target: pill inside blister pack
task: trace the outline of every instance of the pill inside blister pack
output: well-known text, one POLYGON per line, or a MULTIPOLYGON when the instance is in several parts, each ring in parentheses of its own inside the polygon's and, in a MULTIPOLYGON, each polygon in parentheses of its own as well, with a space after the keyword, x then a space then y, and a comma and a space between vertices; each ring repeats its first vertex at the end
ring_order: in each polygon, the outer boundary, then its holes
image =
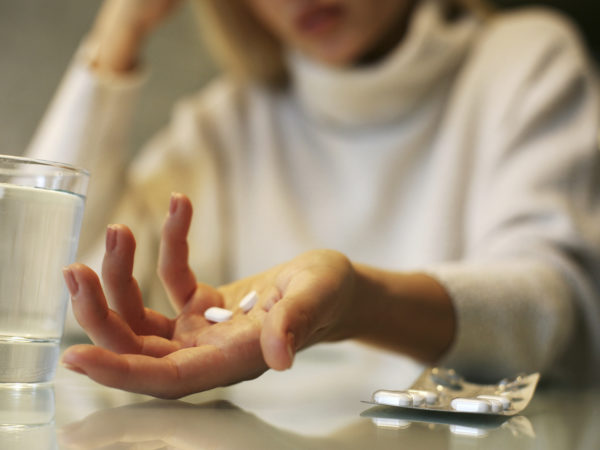
POLYGON ((535 391, 539 377, 538 373, 518 376, 513 379, 506 379, 496 384, 479 384, 467 382, 452 370, 441 368, 430 368, 425 370, 410 388, 405 390, 378 390, 373 393, 371 403, 404 408, 470 414, 482 414, 512 416, 523 410, 529 403, 535 391))

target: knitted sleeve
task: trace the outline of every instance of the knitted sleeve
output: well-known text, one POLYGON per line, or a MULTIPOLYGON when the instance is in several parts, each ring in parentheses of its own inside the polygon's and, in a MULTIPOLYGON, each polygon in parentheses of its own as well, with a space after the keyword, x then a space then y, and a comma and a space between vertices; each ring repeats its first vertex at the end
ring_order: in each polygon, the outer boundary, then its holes
POLYGON ((469 200, 466 206, 465 229, 467 240, 464 260, 434 268, 431 272, 446 287, 454 302, 458 324, 456 340, 442 362, 473 378, 496 379, 522 372, 538 371, 570 379, 595 376, 600 369, 600 286, 599 257, 600 253, 599 160, 597 137, 600 104, 597 80, 575 33, 565 21, 548 12, 532 11, 494 23, 477 50, 479 62, 473 65, 470 80, 479 92, 478 153, 474 158, 469 200))

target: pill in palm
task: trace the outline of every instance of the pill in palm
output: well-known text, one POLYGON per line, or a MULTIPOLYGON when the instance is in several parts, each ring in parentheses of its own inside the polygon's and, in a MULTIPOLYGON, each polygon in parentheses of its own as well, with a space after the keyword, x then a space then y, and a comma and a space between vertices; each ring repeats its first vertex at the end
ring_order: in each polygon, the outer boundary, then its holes
POLYGON ((247 312, 251 310, 258 300, 258 296, 256 292, 257 291, 252 291, 249 293, 240 301, 239 306, 243 311, 243 312, 247 312))
POLYGON ((215 307, 210 307, 205 311, 204 316, 208 321, 215 322, 223 322, 229 320, 233 314, 232 311, 223 308, 215 307))

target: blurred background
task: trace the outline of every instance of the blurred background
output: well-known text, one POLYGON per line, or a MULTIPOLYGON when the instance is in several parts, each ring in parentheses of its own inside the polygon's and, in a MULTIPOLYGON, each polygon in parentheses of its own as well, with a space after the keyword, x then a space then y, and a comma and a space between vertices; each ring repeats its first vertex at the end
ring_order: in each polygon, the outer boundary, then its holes
MULTIPOLYGON (((90 27, 101 0, 0 0, 0 154, 21 154, 28 144, 69 62, 81 39, 90 27)), ((186 3, 153 36, 145 53, 145 64, 150 67, 148 82, 138 107, 132 145, 138 147, 168 120, 172 103, 184 94, 195 91, 216 74, 216 67, 208 55, 200 38, 190 5, 186 3)), ((494 0, 501 8, 513 8, 533 4, 541 4, 561 10, 578 24, 593 55, 600 61, 600 3, 596 0, 494 0)))

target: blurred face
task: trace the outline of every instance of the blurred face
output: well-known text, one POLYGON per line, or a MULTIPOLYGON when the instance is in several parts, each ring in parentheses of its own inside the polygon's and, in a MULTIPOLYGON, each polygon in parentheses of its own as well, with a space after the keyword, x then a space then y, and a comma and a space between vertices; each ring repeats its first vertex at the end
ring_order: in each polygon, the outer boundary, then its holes
POLYGON ((277 37, 285 44, 300 51, 310 57, 327 64, 341 66, 353 64, 371 52, 376 47, 389 44, 392 39, 396 44, 402 35, 404 19, 413 0, 245 0, 258 19, 277 37))

